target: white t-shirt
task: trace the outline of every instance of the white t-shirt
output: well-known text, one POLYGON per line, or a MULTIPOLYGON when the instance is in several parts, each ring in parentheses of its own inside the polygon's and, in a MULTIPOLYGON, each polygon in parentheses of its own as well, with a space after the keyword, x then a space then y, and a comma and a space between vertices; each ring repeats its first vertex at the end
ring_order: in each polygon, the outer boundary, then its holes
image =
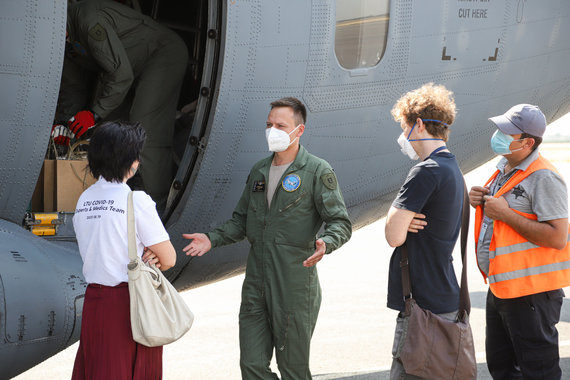
MULTIPOLYGON (((87 283, 95 283, 108 286, 115 286, 122 282, 128 282, 127 266, 128 262, 127 205, 128 194, 132 190, 124 183, 109 182, 101 177, 98 181, 83 192, 78 201, 73 219, 73 223, 83 263, 83 274, 87 283)), ((169 236, 164 227, 157 213, 154 201, 145 192, 135 191, 133 197, 137 251, 140 257, 146 247, 169 240, 169 236)))

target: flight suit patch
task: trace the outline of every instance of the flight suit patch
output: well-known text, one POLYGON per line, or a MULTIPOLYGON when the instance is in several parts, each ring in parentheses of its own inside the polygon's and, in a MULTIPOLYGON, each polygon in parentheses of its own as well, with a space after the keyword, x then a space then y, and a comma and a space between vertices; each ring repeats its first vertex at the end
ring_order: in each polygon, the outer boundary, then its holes
POLYGON ((324 186, 331 190, 332 190, 336 189, 337 185, 337 180, 335 175, 333 172, 329 172, 324 174, 321 176, 322 183, 323 181, 324 186))
POLYGON ((300 177, 296 174, 289 174, 283 179, 282 184, 282 188, 286 191, 288 192, 292 192, 296 190, 300 187, 301 181, 300 177))
POLYGON ((261 180, 263 181, 256 181, 254 182, 252 192, 265 192, 265 188, 266 184, 265 181, 261 180))
POLYGON ((99 24, 97 24, 91 28, 88 32, 89 36, 95 40, 100 42, 105 40, 107 39, 107 35, 106 30, 99 24))

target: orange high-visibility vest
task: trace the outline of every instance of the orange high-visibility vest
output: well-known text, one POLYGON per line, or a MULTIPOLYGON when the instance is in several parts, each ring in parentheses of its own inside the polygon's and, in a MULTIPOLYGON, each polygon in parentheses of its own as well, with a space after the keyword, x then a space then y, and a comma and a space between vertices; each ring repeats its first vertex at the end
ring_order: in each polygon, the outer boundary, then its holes
MULTIPOLYGON (((561 250, 539 246, 530 242, 505 223, 496 219, 493 225, 493 233, 489 248, 489 258, 490 262, 488 279, 492 293, 499 298, 508 299, 558 289, 570 285, 570 243, 561 250)), ((545 169, 558 173, 554 166, 540 155, 525 171, 518 170, 493 197, 498 198, 513 188, 532 173, 538 170, 545 169)), ((479 205, 476 209, 475 226, 475 251, 477 247, 483 218, 483 207, 479 205)), ((537 215, 524 213, 513 209, 516 213, 533 220, 537 220, 537 215)), ((498 169, 487 182, 485 186, 491 183, 499 173, 498 169)), ((488 277, 481 271, 484 278, 488 277)))

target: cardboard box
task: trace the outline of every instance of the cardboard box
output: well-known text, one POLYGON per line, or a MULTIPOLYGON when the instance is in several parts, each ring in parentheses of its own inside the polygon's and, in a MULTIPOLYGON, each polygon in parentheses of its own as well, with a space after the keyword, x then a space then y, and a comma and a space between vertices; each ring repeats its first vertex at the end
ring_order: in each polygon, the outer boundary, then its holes
POLYGON ((55 173, 56 177, 55 196, 55 204, 58 211, 71 212, 75 211, 77 202, 81 194, 91 185, 96 182, 87 167, 87 161, 71 160, 56 160, 56 164, 55 173))
POLYGON ((58 211, 65 212, 74 212, 75 210, 77 201, 82 192, 92 184, 96 182, 87 168, 87 161, 83 160, 44 160, 44 164, 42 168, 42 174, 37 185, 36 193, 43 192, 43 210, 33 210, 35 211, 54 212, 58 211), (43 181, 40 180, 43 175, 43 181))

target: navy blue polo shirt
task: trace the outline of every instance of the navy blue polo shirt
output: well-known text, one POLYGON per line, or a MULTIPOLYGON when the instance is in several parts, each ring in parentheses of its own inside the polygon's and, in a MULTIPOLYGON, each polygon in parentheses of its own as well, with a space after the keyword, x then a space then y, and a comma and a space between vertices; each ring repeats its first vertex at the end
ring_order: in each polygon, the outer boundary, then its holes
MULTIPOLYGON (((419 306, 437 314, 452 312, 459 308, 459 288, 452 261, 452 253, 460 231, 464 186, 464 180, 454 155, 448 152, 437 152, 416 165, 411 169, 395 200, 392 205, 399 209, 403 209, 426 215, 427 226, 417 233, 408 233, 406 238, 408 249, 412 294, 419 306)), ((390 261, 388 287, 388 307, 400 311, 404 310, 400 263, 400 246, 394 250, 390 261)))

